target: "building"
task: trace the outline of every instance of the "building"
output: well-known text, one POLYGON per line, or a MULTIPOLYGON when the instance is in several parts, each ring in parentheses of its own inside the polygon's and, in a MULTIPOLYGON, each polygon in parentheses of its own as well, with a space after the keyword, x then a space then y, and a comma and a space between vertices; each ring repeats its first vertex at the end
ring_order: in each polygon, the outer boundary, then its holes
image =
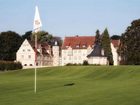
MULTIPOLYGON (((74 36, 72 37, 65 37, 65 38, 60 51, 60 45, 59 47, 57 42, 56 40, 54 45, 49 45, 46 41, 46 43, 39 44, 38 42, 37 49, 37 58, 35 56, 35 49, 34 44, 30 42, 27 40, 24 41, 21 46, 17 52, 17 61, 21 62, 24 68, 27 68, 35 66, 35 59, 37 59, 37 67, 38 65, 39 67, 46 66, 63 66, 67 64, 84 64, 82 63, 86 60, 90 64, 103 65, 107 65, 108 63, 107 58, 108 57, 104 56, 104 51, 99 44, 95 44, 95 36, 74 36)), ((118 40, 111 40, 111 49, 113 56, 114 65, 119 65, 119 57, 117 51, 120 41, 118 40)))
POLYGON ((55 43, 53 47, 52 46, 53 52, 53 66, 59 66, 60 64, 60 56, 59 49, 60 51, 58 44, 56 40, 55 43))
MULTIPOLYGON (((90 63, 88 64, 97 64, 104 65, 108 64, 107 59, 104 55, 104 50, 99 47, 100 46, 95 45, 95 36, 75 36, 71 37, 65 37, 62 47, 62 51, 61 58, 62 65, 71 64, 83 64, 83 61, 86 60, 90 63)), ((117 51, 117 49, 119 45, 119 41, 117 40, 111 40, 111 48, 113 56, 114 64, 114 65, 118 65, 119 63, 119 59, 117 51)))
POLYGON ((107 58, 104 54, 104 50, 102 48, 99 44, 95 44, 92 51, 89 55, 87 55, 88 60, 87 60, 89 64, 102 65, 107 65, 108 63, 107 58))
POLYGON ((90 54, 94 45, 95 37, 93 36, 77 36, 73 37, 65 37, 62 47, 61 56, 62 65, 65 65, 69 63, 72 64, 82 64, 84 60, 87 60, 87 55, 90 54))
POLYGON ((113 57, 114 65, 119 65, 120 58, 117 52, 118 48, 119 48, 120 40, 111 40, 111 48, 113 57))
POLYGON ((37 53, 35 58, 35 50, 34 43, 29 42, 26 38, 25 40, 20 47, 16 54, 16 61, 17 61, 21 62, 23 67, 26 68, 34 67, 35 65, 35 61, 36 59, 37 63, 36 65, 40 67, 45 66, 57 66, 59 65, 59 61, 55 59, 59 59, 59 46, 55 45, 52 50, 51 46, 46 43, 41 43, 43 44, 38 43, 37 48, 37 53), (54 62, 56 63, 53 63, 54 62))

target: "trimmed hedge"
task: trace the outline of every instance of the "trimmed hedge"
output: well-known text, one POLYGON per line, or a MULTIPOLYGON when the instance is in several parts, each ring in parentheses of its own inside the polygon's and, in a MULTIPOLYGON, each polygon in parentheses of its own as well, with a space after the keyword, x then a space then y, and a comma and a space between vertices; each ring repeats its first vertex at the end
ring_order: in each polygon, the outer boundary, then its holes
POLYGON ((0 61, 0 71, 11 70, 23 69, 22 68, 22 66, 20 62, 16 62, 8 61, 0 61))
POLYGON ((83 66, 81 65, 85 66, 90 64, 87 62, 89 61, 85 60, 84 59, 83 64, 79 64, 73 63, 75 64, 69 63, 64 66, 83 66))

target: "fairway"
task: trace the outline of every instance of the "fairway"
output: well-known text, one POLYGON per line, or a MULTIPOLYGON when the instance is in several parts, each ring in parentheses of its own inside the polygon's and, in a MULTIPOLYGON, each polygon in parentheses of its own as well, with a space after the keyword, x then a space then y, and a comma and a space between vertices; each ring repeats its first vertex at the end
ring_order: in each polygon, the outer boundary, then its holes
POLYGON ((0 72, 0 105, 140 105, 140 66, 100 66, 68 66, 66 67, 58 67, 46 68, 38 69, 37 72, 37 92, 38 93, 34 94, 34 69, 5 72, 0 72))

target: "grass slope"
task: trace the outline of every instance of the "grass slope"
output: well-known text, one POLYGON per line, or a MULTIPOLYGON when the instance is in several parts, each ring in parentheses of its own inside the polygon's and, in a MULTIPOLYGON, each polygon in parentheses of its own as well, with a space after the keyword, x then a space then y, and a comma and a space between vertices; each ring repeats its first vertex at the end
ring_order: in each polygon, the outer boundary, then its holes
POLYGON ((7 72, 1 72, 0 75, 0 105, 140 105, 140 66, 120 66, 116 67, 104 66, 79 66, 75 67, 63 67, 47 68, 39 69, 37 75, 37 94, 34 94, 33 88, 34 82, 33 84, 34 78, 34 70, 26 70, 7 72))

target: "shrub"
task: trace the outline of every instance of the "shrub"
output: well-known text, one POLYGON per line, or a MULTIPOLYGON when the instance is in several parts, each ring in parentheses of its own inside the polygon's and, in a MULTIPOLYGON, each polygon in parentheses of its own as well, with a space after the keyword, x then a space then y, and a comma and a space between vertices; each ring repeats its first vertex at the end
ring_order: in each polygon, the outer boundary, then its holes
POLYGON ((86 60, 84 60, 83 63, 83 65, 89 65, 88 61, 86 60))
POLYGON ((64 66, 81 66, 80 62, 79 64, 73 63, 75 64, 69 63, 64 66))
POLYGON ((23 69, 22 68, 22 66, 20 62, 16 62, 8 61, 0 61, 0 71, 11 70, 23 69))

